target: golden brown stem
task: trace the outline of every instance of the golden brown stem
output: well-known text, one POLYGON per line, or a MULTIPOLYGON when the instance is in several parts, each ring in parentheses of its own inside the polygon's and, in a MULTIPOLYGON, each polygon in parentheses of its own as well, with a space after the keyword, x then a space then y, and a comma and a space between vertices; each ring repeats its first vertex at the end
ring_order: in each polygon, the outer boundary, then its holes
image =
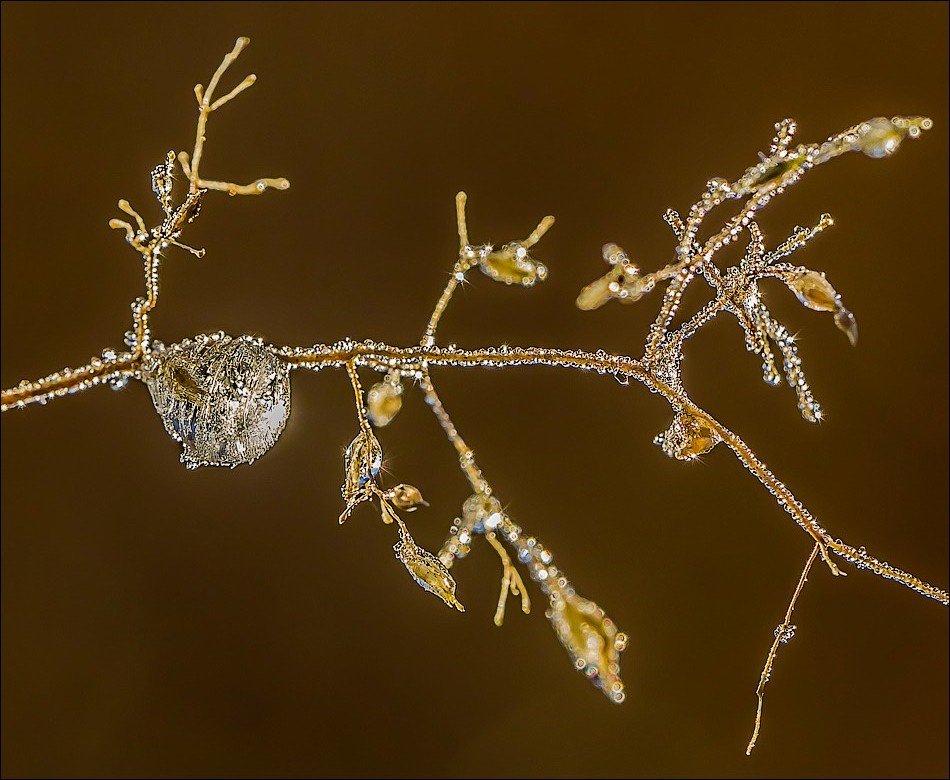
MULTIPOLYGON (((774 495, 779 503, 820 546, 830 569, 840 571, 828 556, 830 551, 861 568, 866 568, 883 577, 899 582, 923 595, 949 605, 949 593, 833 537, 820 526, 789 490, 754 454, 743 440, 706 412, 698 407, 680 391, 676 391, 648 371, 639 360, 628 356, 534 347, 508 347, 467 350, 455 348, 423 347, 398 347, 372 342, 350 342, 330 346, 320 345, 310 348, 273 348, 291 367, 318 370, 325 367, 344 367, 351 362, 353 371, 358 363, 380 369, 398 368, 411 373, 424 372, 430 366, 472 367, 530 365, 549 365, 637 380, 681 408, 692 413, 718 434, 743 465, 774 495)), ((104 380, 106 374, 116 371, 132 376, 139 368, 140 360, 129 360, 110 369, 88 365, 57 379, 49 378, 2 391, 2 409, 7 410, 54 396, 46 385, 52 381, 65 392, 74 387, 82 389, 104 380), (98 382, 83 382, 87 378, 98 378, 98 382)), ((459 436, 456 448, 465 447, 459 436)))
POLYGON ((775 630, 775 637, 767 656, 756 691, 757 701, 757 708, 752 736, 746 750, 746 756, 750 755, 755 746, 760 731, 765 689, 770 677, 773 665, 780 645, 790 640, 789 632, 794 632, 795 628, 790 622, 799 596, 807 580, 808 575, 821 549, 820 545, 816 544, 806 562, 789 604, 783 621, 775 630))

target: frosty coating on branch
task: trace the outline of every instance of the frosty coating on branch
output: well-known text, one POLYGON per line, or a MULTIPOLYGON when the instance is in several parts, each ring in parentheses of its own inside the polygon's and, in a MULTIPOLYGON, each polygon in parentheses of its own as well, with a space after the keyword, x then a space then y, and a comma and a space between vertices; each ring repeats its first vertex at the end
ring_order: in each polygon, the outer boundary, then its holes
POLYGON ((806 308, 829 314, 853 345, 857 339, 857 321, 824 273, 785 261, 833 224, 825 213, 812 228, 799 227, 770 251, 754 216, 812 168, 853 150, 877 159, 893 154, 905 138, 916 138, 932 124, 924 117, 873 118, 817 143, 791 145, 796 129, 791 119, 780 122, 767 153, 733 181, 716 177, 682 219, 674 210, 664 215, 676 238, 673 262, 645 274, 616 243, 602 249, 610 270, 581 291, 576 305, 589 311, 614 299, 631 304, 665 285, 658 313, 646 337, 641 357, 554 348, 506 346, 462 349, 435 343, 439 324, 457 288, 476 266, 490 279, 528 289, 545 280, 549 267, 534 256, 536 246, 555 221, 547 215, 527 237, 496 246, 470 242, 464 192, 455 197, 459 246, 452 273, 416 344, 405 346, 349 340, 311 346, 277 346, 250 336, 200 335, 168 347, 153 338, 149 318, 158 304, 161 263, 173 247, 201 257, 205 252, 179 241, 211 190, 248 196, 290 187, 284 178, 264 178, 242 185, 200 177, 209 116, 256 82, 252 74, 223 96, 213 99, 218 83, 249 41, 240 37, 206 87, 196 86, 198 117, 193 154, 170 152, 150 176, 163 215, 160 224, 148 229, 144 218, 123 198, 117 206, 134 221, 111 220, 143 261, 145 293, 132 302, 132 326, 125 339, 127 351, 107 349, 86 364, 2 391, 2 410, 20 408, 107 383, 118 389, 132 379, 146 383, 166 431, 182 446, 181 460, 187 467, 248 465, 274 447, 290 415, 290 374, 297 369, 344 368, 353 391, 357 429, 344 454, 341 524, 363 504, 376 504, 381 520, 399 535, 392 550, 416 583, 449 606, 464 612, 451 571, 483 536, 501 562, 501 587, 493 622, 503 624, 508 595, 519 597, 523 613, 532 606, 522 571, 541 588, 552 627, 574 663, 611 701, 622 702, 627 695, 620 673, 620 656, 629 640, 597 604, 579 595, 546 546, 521 528, 508 513, 446 411, 429 374, 430 366, 489 367, 544 365, 637 381, 669 402, 673 421, 655 440, 667 456, 689 462, 717 448, 730 451, 809 536, 814 546, 760 678, 754 743, 759 731, 763 693, 778 646, 792 638, 791 614, 813 562, 820 557, 832 573, 839 574, 838 559, 900 583, 929 598, 948 604, 947 592, 832 536, 738 436, 690 398, 681 380, 682 345, 721 312, 731 314, 742 328, 746 349, 761 359, 764 381, 773 386, 786 379, 806 420, 820 421, 822 412, 805 378, 794 339, 763 304, 758 284, 769 277, 781 280, 806 308), (419 489, 404 482, 389 488, 381 484, 383 452, 374 430, 397 420, 405 393, 417 385, 458 456, 459 466, 471 490, 437 555, 416 545, 401 515, 427 506, 419 489), (689 319, 674 325, 684 290, 699 276, 712 290, 712 299, 689 319), (728 201, 740 202, 739 213, 703 238, 704 222, 714 209, 728 201), (744 256, 734 266, 718 268, 715 257, 721 248, 741 239, 748 241, 744 256), (176 161, 189 181, 186 193, 173 191, 176 161), (375 371, 382 378, 364 393, 359 370, 375 371))

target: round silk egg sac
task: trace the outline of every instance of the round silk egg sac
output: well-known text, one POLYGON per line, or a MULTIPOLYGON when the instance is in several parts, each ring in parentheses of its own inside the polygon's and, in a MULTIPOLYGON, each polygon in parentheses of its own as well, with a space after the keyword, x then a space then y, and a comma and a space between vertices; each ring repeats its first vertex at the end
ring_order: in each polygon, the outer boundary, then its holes
POLYGON ((218 334, 213 336, 202 335, 153 354, 143 378, 148 387, 156 410, 162 418, 165 430, 184 447, 180 459, 189 469, 204 466, 234 466, 255 461, 274 445, 282 432, 290 412, 289 366, 260 340, 249 336, 234 337, 218 334))

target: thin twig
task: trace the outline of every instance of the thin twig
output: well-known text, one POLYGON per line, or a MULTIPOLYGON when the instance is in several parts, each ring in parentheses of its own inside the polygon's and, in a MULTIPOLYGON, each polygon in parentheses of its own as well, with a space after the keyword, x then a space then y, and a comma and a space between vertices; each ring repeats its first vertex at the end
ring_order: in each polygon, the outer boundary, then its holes
POLYGON ((767 656, 756 691, 757 705, 753 734, 746 749, 746 756, 751 755, 759 735, 764 701, 765 688, 770 678, 772 669, 780 645, 788 642, 794 634, 796 627, 790 623, 799 596, 806 582, 811 568, 821 550, 820 546, 816 544, 809 555, 789 604, 783 621, 775 630, 775 637, 767 656))

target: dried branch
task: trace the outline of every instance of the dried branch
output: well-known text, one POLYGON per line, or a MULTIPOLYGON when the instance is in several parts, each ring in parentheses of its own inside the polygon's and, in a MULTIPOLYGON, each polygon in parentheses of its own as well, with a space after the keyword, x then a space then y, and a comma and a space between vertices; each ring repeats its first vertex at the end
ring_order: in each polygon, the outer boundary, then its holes
POLYGON ((752 737, 746 749, 746 756, 751 755, 757 741, 761 725, 761 719, 764 700, 765 688, 770 679, 772 670, 780 645, 786 644, 794 637, 797 627, 790 622, 798 599, 805 584, 810 570, 820 551, 820 546, 816 544, 806 561, 797 585, 794 591, 783 620, 774 630, 774 639, 767 656, 756 691, 757 701, 757 707, 752 737))
POLYGON ((349 340, 306 347, 274 346, 254 337, 207 333, 166 347, 151 337, 149 315, 158 303, 160 266, 168 247, 179 247, 199 257, 205 253, 179 241, 184 227, 197 217, 203 196, 209 189, 245 196, 290 186, 285 178, 262 178, 245 185, 202 179, 200 173, 209 116, 256 82, 252 74, 220 98, 213 97, 221 79, 249 42, 240 37, 205 87, 195 86, 198 116, 193 154, 169 152, 150 179, 164 216, 152 229, 126 199, 117 206, 130 220, 110 221, 142 259, 146 293, 132 303, 133 329, 125 335, 129 351, 107 350, 78 369, 67 369, 2 391, 2 409, 20 408, 108 382, 117 389, 133 378, 144 382, 169 434, 182 445, 181 461, 187 466, 236 466, 255 461, 276 443, 290 414, 290 377, 293 370, 344 369, 353 391, 358 432, 345 451, 341 524, 360 504, 377 502, 381 520, 399 532, 394 552, 418 585, 462 612, 450 568, 469 553, 475 536, 483 536, 502 561, 501 587, 494 619, 501 626, 508 595, 520 596, 523 613, 530 612, 530 600, 517 564, 521 564, 548 599, 547 617, 576 666, 615 703, 626 698, 618 661, 628 639, 598 605, 578 595, 545 546, 515 523, 493 491, 441 401, 430 376, 430 367, 498 367, 543 365, 611 376, 626 384, 632 379, 669 402, 674 419, 654 441, 672 458, 689 462, 723 444, 815 542, 766 661, 757 690, 758 706, 750 753, 760 730, 764 693, 779 646, 793 635, 792 613, 811 568, 819 555, 834 574, 841 574, 836 557, 947 605, 947 592, 832 536, 735 433, 691 400, 682 380, 683 344, 723 311, 733 315, 743 331, 745 346, 762 360, 764 381, 773 386, 782 381, 774 350, 781 356, 783 372, 805 418, 816 422, 822 415, 804 376, 794 339, 763 304, 759 286, 766 279, 780 279, 807 308, 831 314, 835 324, 855 344, 858 325, 825 274, 783 261, 833 224, 825 214, 813 228, 799 228, 770 251, 754 216, 811 169, 851 150, 882 158, 932 125, 923 117, 874 118, 818 143, 791 145, 797 127, 790 119, 779 122, 767 154, 735 180, 713 178, 683 219, 671 209, 663 216, 676 238, 675 260, 645 275, 619 246, 607 243, 601 250, 610 270, 581 291, 576 305, 590 311, 613 299, 630 304, 665 284, 660 307, 644 343, 642 358, 576 350, 506 346, 469 349, 436 346, 436 330, 455 291, 475 266, 493 280, 530 287, 546 278, 548 268, 529 253, 554 222, 547 215, 526 238, 500 246, 470 244, 464 192, 455 198, 459 249, 451 275, 430 316, 419 345, 405 347, 349 340), (428 506, 417 487, 403 483, 388 488, 380 485, 383 451, 373 428, 390 424, 400 412, 407 382, 416 383, 455 451, 471 490, 437 557, 416 545, 401 515, 428 506), (674 327, 684 291, 698 275, 708 284, 713 296, 698 312, 674 327), (709 214, 726 201, 739 201, 738 214, 700 239, 709 214), (726 269, 716 265, 716 254, 748 233, 748 244, 742 259, 726 269), (172 199, 176 159, 189 181, 189 189, 177 206, 172 199), (358 373, 365 368, 385 375, 365 393, 358 373))

